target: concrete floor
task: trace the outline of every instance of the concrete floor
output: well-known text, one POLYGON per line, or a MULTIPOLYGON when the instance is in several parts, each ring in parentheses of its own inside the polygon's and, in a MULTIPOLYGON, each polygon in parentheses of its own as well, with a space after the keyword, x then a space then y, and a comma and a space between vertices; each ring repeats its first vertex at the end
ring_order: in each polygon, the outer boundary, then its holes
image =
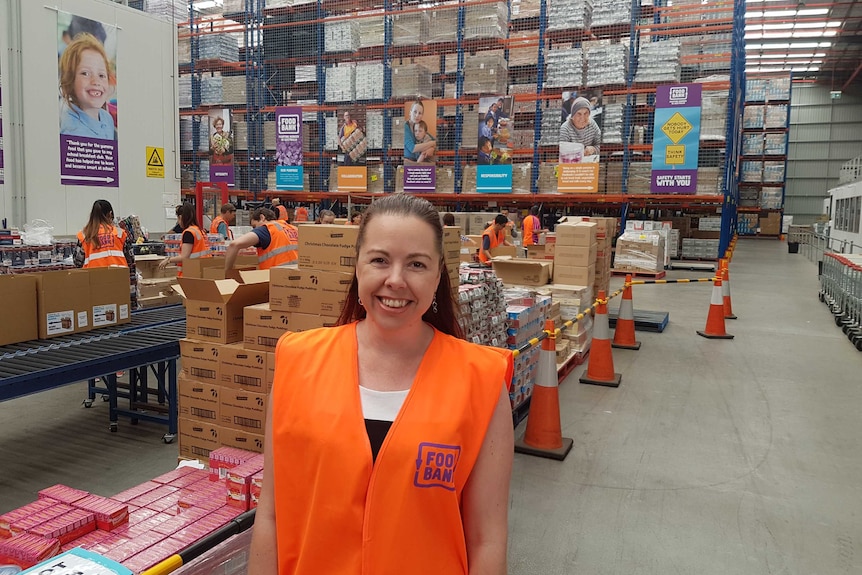
MULTIPOLYGON (((669 311, 671 323, 663 333, 638 332, 641 351, 614 350, 615 369, 624 376, 618 389, 580 385, 577 380, 585 366, 577 368, 560 387, 563 434, 574 439, 574 449, 563 463, 516 454, 511 493, 509 571, 510 575, 602 574, 862 574, 862 358, 836 326, 827 308, 817 300, 816 266, 778 241, 741 240, 731 265, 734 310, 740 319, 727 322, 733 341, 705 340, 694 333, 705 326, 711 284, 636 286, 634 294, 635 309, 669 311)), ((86 386, 76 385, 0 404, 0 513, 32 500, 39 489, 59 482, 108 496, 174 467, 177 447, 161 443, 162 427, 121 420, 118 434, 107 433, 107 404, 80 407, 86 386)), ((673 270, 667 277, 703 277, 708 273, 673 270)))

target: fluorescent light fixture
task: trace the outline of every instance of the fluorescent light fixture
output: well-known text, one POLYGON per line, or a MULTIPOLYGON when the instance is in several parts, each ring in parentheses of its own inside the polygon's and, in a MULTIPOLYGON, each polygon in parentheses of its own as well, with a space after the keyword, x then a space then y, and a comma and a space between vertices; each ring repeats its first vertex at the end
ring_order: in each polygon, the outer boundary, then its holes
POLYGON ((798 10, 790 9, 780 10, 752 11, 748 11, 744 14, 746 19, 761 18, 786 18, 824 15, 829 13, 829 8, 815 8, 813 9, 802 9, 798 10))
POLYGON ((746 50, 783 50, 792 49, 790 50, 804 49, 829 48, 833 44, 830 42, 795 42, 791 43, 768 43, 764 44, 756 43, 751 43, 746 45, 746 50))
POLYGON ((745 39, 749 39, 753 40, 760 39, 776 39, 799 38, 808 38, 833 37, 837 35, 837 31, 833 30, 810 30, 808 31, 796 31, 766 32, 762 33, 754 32, 745 34, 745 39))

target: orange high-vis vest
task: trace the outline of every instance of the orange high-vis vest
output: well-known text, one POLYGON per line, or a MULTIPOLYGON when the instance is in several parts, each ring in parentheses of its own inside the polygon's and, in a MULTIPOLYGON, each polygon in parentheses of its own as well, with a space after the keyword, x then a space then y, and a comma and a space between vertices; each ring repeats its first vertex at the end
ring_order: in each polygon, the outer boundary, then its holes
POLYGON ((299 222, 303 222, 308 221, 308 212, 307 208, 303 207, 298 207, 295 211, 295 221, 299 222))
POLYGON ((219 233, 218 229, 220 224, 224 222, 227 232, 226 239, 234 239, 233 234, 228 223, 223 217, 219 215, 214 218, 211 225, 210 229, 210 233, 215 234, 219 233))
MULTIPOLYGON (((494 223, 483 232, 483 245, 484 243, 484 236, 488 236, 490 239, 490 249, 497 247, 505 242, 505 229, 496 232, 494 228, 494 223)), ((484 254, 483 246, 480 246, 479 253, 479 258, 481 262, 486 263, 491 260, 484 254)))
POLYGON ((275 206, 276 216, 277 214, 277 219, 287 221, 289 216, 288 211, 286 207, 282 205, 277 205, 279 206, 275 206))
POLYGON ((298 242, 295 234, 292 240, 288 227, 293 228, 295 233, 296 228, 280 222, 272 222, 266 221, 265 225, 270 235, 270 245, 265 249, 257 248, 258 260, 259 261, 258 268, 262 270, 280 266, 295 260, 298 258, 297 249, 298 242))
MULTIPOLYGON (((190 259, 209 258, 212 256, 206 234, 197 226, 192 225, 183 230, 183 234, 187 231, 192 233, 194 237, 194 242, 192 245, 192 251, 189 257, 190 259)), ((182 278, 182 261, 176 265, 179 269, 177 276, 182 278)))
POLYGON ((468 575, 468 561, 461 509, 463 489, 471 475, 504 383, 510 382, 513 368, 511 351, 476 345, 436 331, 402 407, 374 462, 364 423, 359 391, 356 328, 356 324, 285 334, 276 347, 277 368, 271 398, 272 445, 279 574, 302 575, 342 574, 361 575, 468 575), (314 381, 313 393, 296 381, 314 381))
POLYGON ((529 215, 524 218, 522 223, 523 241, 524 246, 536 245, 538 240, 538 231, 540 228, 540 224, 538 218, 532 215, 529 215))
POLYGON ((98 236, 100 246, 96 248, 94 244, 85 240, 84 234, 82 230, 76 235, 84 251, 85 258, 83 268, 113 267, 129 267, 123 250, 125 241, 125 231, 119 227, 100 225, 98 236))

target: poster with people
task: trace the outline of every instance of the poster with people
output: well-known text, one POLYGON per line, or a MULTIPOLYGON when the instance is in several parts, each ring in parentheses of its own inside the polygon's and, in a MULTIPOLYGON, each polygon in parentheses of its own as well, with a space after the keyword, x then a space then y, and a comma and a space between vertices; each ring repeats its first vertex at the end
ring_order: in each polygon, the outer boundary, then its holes
POLYGON ((57 11, 57 20, 60 163, 61 184, 112 187, 119 187, 118 163, 117 82, 116 58, 117 48, 117 27, 62 11, 57 11))
POLYGON ((590 90, 581 92, 562 92, 561 121, 559 139, 558 191, 565 193, 593 193, 598 191, 599 162, 602 136, 602 121, 603 117, 602 94, 600 90, 590 90))
POLYGON ((404 192, 434 192, 436 187, 436 174, 435 167, 437 152, 437 103, 432 100, 417 100, 404 103, 404 192))
POLYGON ((338 131, 337 138, 339 151, 337 155, 337 190, 344 192, 366 192, 368 188, 366 158, 368 143, 366 136, 365 109, 358 105, 338 110, 338 131))
POLYGON ((210 177, 210 182, 225 182, 229 187, 233 187, 235 182, 234 161, 234 136, 232 130, 231 109, 216 109, 209 111, 208 116, 209 135, 210 177))
POLYGON ((304 190, 302 124, 302 108, 297 106, 291 107, 276 107, 275 111, 276 133, 276 190, 304 190))
POLYGON ((512 162, 513 150, 512 141, 514 125, 513 114, 513 96, 489 96, 479 98, 478 112, 479 127, 477 145, 477 170, 476 191, 482 193, 512 193, 512 162))

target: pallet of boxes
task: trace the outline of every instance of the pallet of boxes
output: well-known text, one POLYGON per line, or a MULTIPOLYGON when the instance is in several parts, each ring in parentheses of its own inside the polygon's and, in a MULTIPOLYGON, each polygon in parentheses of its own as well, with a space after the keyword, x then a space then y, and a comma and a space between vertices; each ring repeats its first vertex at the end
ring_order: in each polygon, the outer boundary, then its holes
POLYGON ((149 308, 182 303, 182 297, 172 288, 179 283, 177 279, 178 268, 173 265, 162 268, 158 265, 165 256, 153 255, 136 255, 135 260, 138 277, 138 305, 143 308, 149 308))
POLYGON ((633 221, 628 221, 626 230, 617 241, 613 272, 621 274, 652 275, 657 279, 664 276, 664 270, 669 261, 669 252, 667 248, 671 227, 671 222, 633 221))

